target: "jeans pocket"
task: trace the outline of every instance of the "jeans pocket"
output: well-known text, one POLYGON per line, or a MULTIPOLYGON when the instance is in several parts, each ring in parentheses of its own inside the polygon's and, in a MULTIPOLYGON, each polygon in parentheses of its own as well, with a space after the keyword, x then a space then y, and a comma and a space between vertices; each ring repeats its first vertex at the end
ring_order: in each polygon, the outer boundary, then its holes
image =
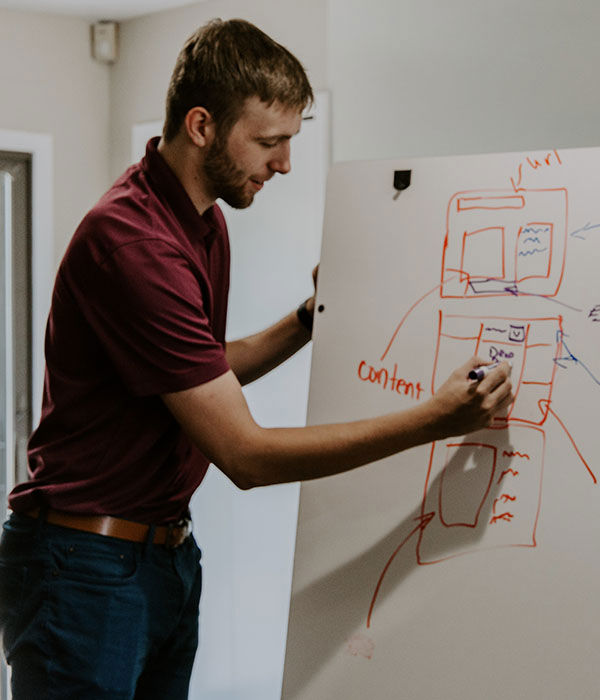
POLYGON ((52 577, 98 585, 116 585, 129 582, 136 576, 138 570, 140 555, 139 548, 133 543, 118 541, 111 539, 91 539, 87 541, 83 538, 75 536, 71 539, 65 539, 59 542, 51 542, 49 546, 50 556, 50 572, 52 577))
POLYGON ((15 624, 20 618, 23 606, 26 572, 26 568, 22 566, 10 566, 0 561, 0 637, 3 641, 5 650, 9 649, 13 637, 15 624))

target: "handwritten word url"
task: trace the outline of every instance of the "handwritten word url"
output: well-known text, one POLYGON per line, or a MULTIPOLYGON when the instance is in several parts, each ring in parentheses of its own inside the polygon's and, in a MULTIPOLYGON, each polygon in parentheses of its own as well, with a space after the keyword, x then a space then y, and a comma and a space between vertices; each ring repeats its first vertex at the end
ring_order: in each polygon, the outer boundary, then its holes
POLYGON ((358 366, 358 377, 362 381, 377 385, 383 390, 387 389, 400 395, 408 396, 419 400, 424 391, 420 382, 414 383, 398 377, 398 365, 394 363, 394 368, 392 374, 384 367, 377 369, 362 360, 358 366))

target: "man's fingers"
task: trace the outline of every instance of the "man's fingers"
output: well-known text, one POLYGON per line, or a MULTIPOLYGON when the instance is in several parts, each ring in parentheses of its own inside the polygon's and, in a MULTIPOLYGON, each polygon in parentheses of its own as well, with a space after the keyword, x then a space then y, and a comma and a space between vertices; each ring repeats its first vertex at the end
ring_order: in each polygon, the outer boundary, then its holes
POLYGON ((499 366, 489 371, 489 373, 480 381, 481 390, 486 392, 491 393, 509 379, 511 372, 511 366, 506 362, 502 362, 499 366))
POLYGON ((514 396, 512 392, 512 386, 510 381, 506 380, 495 388, 490 395, 494 401, 496 406, 495 413, 499 413, 505 410, 514 400, 514 396))
POLYGON ((477 356, 473 356, 465 363, 461 369, 464 369, 465 375, 468 376, 468 372, 481 366, 487 364, 485 360, 477 356))

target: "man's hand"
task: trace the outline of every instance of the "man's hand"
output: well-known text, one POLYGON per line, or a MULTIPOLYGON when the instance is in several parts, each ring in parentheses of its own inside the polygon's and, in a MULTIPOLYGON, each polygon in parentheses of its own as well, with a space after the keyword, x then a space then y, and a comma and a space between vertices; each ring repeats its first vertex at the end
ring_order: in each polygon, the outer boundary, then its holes
POLYGON ((306 305, 307 310, 314 316, 315 306, 315 300, 317 288, 318 277, 319 265, 317 264, 314 268, 312 272, 312 276, 314 289, 314 293, 312 297, 307 300, 306 305))
MULTIPOLYGON (((248 337, 228 342, 226 348, 226 355, 228 363, 241 384, 246 384, 259 378, 279 365, 304 346, 310 339, 310 334, 307 330, 298 320, 297 312, 293 311, 280 321, 265 330, 248 337)), ((307 311, 314 316, 315 304, 315 296, 307 300, 306 305, 307 311)), ((318 264, 313 270, 312 275, 316 293, 318 270, 318 264)))
POLYGON ((514 399, 510 379, 511 368, 507 362, 503 362, 480 381, 467 379, 470 370, 489 363, 477 357, 473 357, 467 363, 456 369, 434 395, 431 400, 438 416, 439 426, 443 437, 465 434, 491 425, 495 416, 505 411, 514 399))

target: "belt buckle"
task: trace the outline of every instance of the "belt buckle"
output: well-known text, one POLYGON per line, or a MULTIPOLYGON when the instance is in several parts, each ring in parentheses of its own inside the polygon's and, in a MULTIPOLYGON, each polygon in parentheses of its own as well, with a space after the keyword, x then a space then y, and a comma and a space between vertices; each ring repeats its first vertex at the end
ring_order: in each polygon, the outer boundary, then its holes
POLYGON ((164 546, 169 549, 174 549, 179 547, 189 535, 191 531, 191 520, 188 518, 183 518, 178 521, 167 525, 167 531, 164 546))

